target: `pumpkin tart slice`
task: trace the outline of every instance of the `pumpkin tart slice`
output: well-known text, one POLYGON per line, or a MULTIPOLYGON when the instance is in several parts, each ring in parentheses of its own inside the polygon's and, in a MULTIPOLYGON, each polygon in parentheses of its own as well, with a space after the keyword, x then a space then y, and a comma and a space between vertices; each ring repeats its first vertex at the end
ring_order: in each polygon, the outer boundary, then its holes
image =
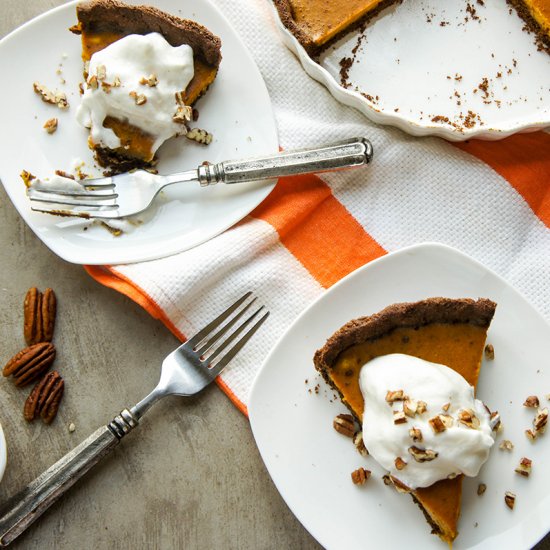
MULTIPOLYGON (((480 370, 487 332, 497 304, 487 299, 472 300, 468 299, 431 298, 419 302, 394 304, 374 315, 350 321, 329 338, 326 343, 314 356, 315 367, 329 385, 337 391, 343 403, 347 406, 358 421, 362 421, 364 403, 359 384, 359 374, 363 365, 375 357, 392 353, 408 354, 432 362, 448 366, 463 376, 470 385, 476 386, 480 370)), ((419 505, 432 529, 442 540, 451 543, 458 535, 457 524, 460 513, 462 482, 462 474, 453 479, 441 480, 428 487, 415 489, 410 493, 414 501, 419 505)))
MULTIPOLYGON (((194 75, 185 89, 181 91, 179 101, 187 106, 193 106, 199 97, 203 95, 215 79, 221 60, 221 40, 203 26, 193 21, 182 19, 161 11, 154 7, 139 5, 128 5, 116 0, 95 0, 78 4, 76 10, 78 23, 69 30, 81 35, 82 51, 82 58, 85 64, 84 77, 88 78, 86 66, 93 54, 129 35, 146 35, 159 32, 172 47, 188 45, 192 48, 193 53, 194 75)), ((144 130, 132 125, 122 117, 107 116, 102 126, 111 129, 120 140, 121 146, 114 149, 103 146, 90 140, 90 146, 94 151, 99 164, 119 172, 138 167, 147 167, 153 165, 156 159, 151 148, 155 138, 144 130)))

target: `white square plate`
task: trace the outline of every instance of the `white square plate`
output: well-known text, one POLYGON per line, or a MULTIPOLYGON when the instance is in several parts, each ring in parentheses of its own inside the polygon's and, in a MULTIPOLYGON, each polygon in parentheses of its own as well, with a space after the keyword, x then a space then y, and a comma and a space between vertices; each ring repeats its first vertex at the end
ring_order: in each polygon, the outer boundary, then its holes
POLYGON ((363 458, 357 453, 350 439, 338 434, 332 427, 333 418, 346 409, 313 368, 312 357, 329 336, 349 320, 374 313, 393 303, 419 300, 433 296, 490 298, 498 304, 487 338, 495 347, 495 361, 484 361, 476 394, 492 409, 501 412, 504 427, 477 479, 466 478, 463 485, 463 502, 458 537, 452 548, 530 548, 550 530, 550 473, 549 462, 550 434, 544 435, 533 444, 527 440, 523 430, 531 427, 534 411, 521 405, 527 396, 537 394, 545 407, 548 403, 545 396, 550 392, 550 326, 522 296, 502 279, 471 258, 449 247, 436 244, 421 244, 387 255, 360 268, 332 287, 299 317, 269 354, 253 386, 249 407, 252 429, 265 464, 279 491, 295 515, 317 540, 328 549, 357 549, 402 546, 409 548, 441 548, 445 546, 431 531, 422 514, 411 498, 384 486, 381 476, 385 473, 371 457, 363 458), (354 486, 349 474, 360 466, 372 470, 373 476, 365 486, 354 486), (528 479, 513 472, 523 456, 533 460, 533 471, 528 479), (504 503, 504 491, 512 491, 518 496, 512 512, 504 503), (515 446, 512 452, 499 451, 498 444, 503 438, 511 440, 515 446), (479 482, 488 484, 484 496, 476 496, 479 482))
MULTIPOLYGON (((198 184, 176 185, 169 188, 141 218, 146 221, 131 232, 116 238, 102 226, 79 219, 62 218, 32 211, 19 173, 24 169, 39 177, 51 176, 58 169, 74 173, 74 159, 85 161, 83 172, 93 176, 101 175, 87 146, 88 131, 76 122, 75 115, 79 101, 78 83, 82 81, 81 39, 67 29, 76 22, 75 2, 71 2, 42 15, 13 32, 0 42, 0 73, 11 76, 2 90, 0 146, 0 178, 12 202, 31 229, 52 251, 69 262, 84 264, 107 264, 137 262, 167 256, 200 244, 225 230, 245 216, 267 196, 274 186, 274 180, 237 185, 219 185, 201 189, 198 184), (44 103, 33 91, 33 81, 66 92, 71 107, 65 112, 44 103), (51 116, 59 119, 58 131, 49 136, 41 126, 51 116)), ((176 0, 152 0, 151 4, 168 13, 199 22, 221 38, 223 59, 216 79, 207 94, 196 103, 200 114, 197 126, 212 132, 214 140, 207 148, 184 138, 170 140, 159 149, 159 173, 174 173, 198 167, 203 161, 218 162, 278 152, 278 139, 269 96, 261 74, 247 49, 224 16, 207 0, 180 2, 176 0)), ((128 3, 143 3, 138 0, 128 0, 128 3)))

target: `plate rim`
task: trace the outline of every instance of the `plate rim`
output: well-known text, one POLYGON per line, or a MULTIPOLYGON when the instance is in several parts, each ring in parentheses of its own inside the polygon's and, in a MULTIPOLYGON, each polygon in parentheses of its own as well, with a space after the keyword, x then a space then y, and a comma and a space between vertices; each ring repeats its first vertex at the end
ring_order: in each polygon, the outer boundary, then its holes
MULTIPOLYGON (((149 253, 139 253, 140 243, 136 242, 119 250, 108 248, 109 240, 102 249, 86 247, 85 241, 82 245, 67 241, 60 235, 49 236, 40 233, 41 226, 29 223, 27 218, 32 211, 23 204, 18 204, 14 194, 14 188, 0 178, 1 183, 12 205, 30 230, 46 247, 63 260, 78 265, 116 265, 137 263, 165 258, 196 247, 221 234, 242 220, 267 198, 276 185, 277 179, 272 178, 259 181, 255 187, 258 198, 250 208, 247 206, 244 213, 230 218, 213 233, 198 239, 191 245, 185 245, 176 234, 170 235, 168 240, 180 243, 160 252, 155 250, 153 246, 148 246, 149 253)), ((279 139, 275 114, 271 97, 264 78, 250 50, 226 16, 212 0, 199 0, 223 22, 226 32, 230 33, 256 74, 257 82, 265 101, 265 113, 271 125, 268 137, 270 152, 264 154, 276 153, 279 149, 279 139)), ((31 27, 60 12, 73 10, 82 0, 72 0, 37 15, 14 29, 0 39, 0 52, 5 43, 20 39, 18 35, 27 31, 31 27)), ((140 0, 124 0, 131 5, 141 4, 140 0)), ((175 12, 177 5, 177 0, 169 0, 173 5, 175 12)), ((151 5, 157 5, 157 0, 150 0, 151 5)))
MULTIPOLYGON (((530 307, 531 311, 537 318, 537 322, 541 322, 545 325, 545 329, 550 333, 550 324, 523 294, 498 274, 478 260, 456 248, 436 241, 426 241, 395 250, 373 260, 356 269, 334 284, 312 302, 288 327, 273 346, 259 368, 250 391, 248 407, 249 418, 253 437, 263 462, 277 490, 291 511, 309 533, 322 545, 323 541, 310 528, 303 520, 304 513, 300 510, 296 509, 295 505, 288 502, 285 496, 286 489, 280 489, 280 480, 273 477, 270 466, 264 456, 265 449, 258 444, 256 417, 257 412, 256 397, 261 390, 261 379, 271 360, 287 337, 309 312, 320 303, 324 302, 333 291, 346 284, 353 278, 360 276, 365 272, 389 259, 421 251, 441 251, 467 261, 471 265, 482 270, 495 278, 505 288, 523 300, 530 307)), ((531 535, 525 548, 532 547, 550 533, 550 521, 542 534, 531 535)), ((517 529, 530 520, 528 516, 511 529, 517 529)), ((485 539, 471 548, 481 548, 489 539, 485 539)), ((546 507, 550 510, 550 496, 546 500, 546 507)), ((490 538, 498 537, 501 533, 490 538)))

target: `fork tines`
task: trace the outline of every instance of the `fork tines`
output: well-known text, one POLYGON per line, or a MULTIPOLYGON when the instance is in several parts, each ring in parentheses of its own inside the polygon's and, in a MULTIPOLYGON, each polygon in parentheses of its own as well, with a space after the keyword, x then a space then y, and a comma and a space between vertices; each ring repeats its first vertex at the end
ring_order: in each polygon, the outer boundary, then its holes
POLYGON ((244 346, 268 317, 269 313, 263 305, 256 308, 250 313, 252 307, 256 301, 251 292, 247 293, 190 339, 186 343, 206 363, 210 364, 212 376, 217 376, 222 370, 244 346))

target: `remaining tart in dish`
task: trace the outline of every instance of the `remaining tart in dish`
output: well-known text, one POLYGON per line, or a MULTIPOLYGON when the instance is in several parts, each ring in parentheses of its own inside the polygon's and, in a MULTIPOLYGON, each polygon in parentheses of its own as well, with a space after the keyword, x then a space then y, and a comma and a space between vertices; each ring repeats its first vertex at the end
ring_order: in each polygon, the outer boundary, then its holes
MULTIPOLYGON (((344 34, 367 22, 376 16, 384 9, 403 0, 352 0, 348 1, 338 0, 273 0, 282 22, 296 37, 310 55, 315 56, 344 34)), ((511 4, 526 23, 528 28, 536 33, 540 45, 550 52, 550 0, 506 0, 511 4)))
POLYGON ((315 56, 341 36, 374 17, 386 7, 402 0, 352 0, 348 1, 342 0, 325 1, 313 0, 273 0, 283 23, 297 38, 309 54, 315 56))
POLYGON ((185 134, 192 115, 192 107, 214 81, 221 61, 221 40, 204 27, 193 21, 181 19, 149 6, 130 6, 114 0, 96 0, 77 5, 78 24, 70 29, 81 36, 86 85, 77 118, 91 130, 89 141, 99 163, 115 172, 154 165, 157 148, 169 137, 185 134))
MULTIPOLYGON (((358 421, 362 422, 364 410, 364 401, 359 382, 361 368, 372 359, 390 354, 404 354, 449 367, 461 375, 474 389, 478 379, 487 332, 495 311, 496 304, 489 300, 432 298, 420 302, 395 304, 376 314, 351 321, 338 330, 315 355, 314 364, 327 383, 338 392, 343 403, 347 406, 358 421)), ((460 512, 462 474, 452 479, 443 479, 429 486, 415 489, 409 492, 422 510, 434 533, 447 542, 452 542, 458 533, 457 525, 460 512)))
POLYGON ((538 40, 539 48, 544 49, 550 53, 550 0, 507 0, 508 3, 514 7, 519 15, 525 22, 527 28, 536 34, 538 40))

